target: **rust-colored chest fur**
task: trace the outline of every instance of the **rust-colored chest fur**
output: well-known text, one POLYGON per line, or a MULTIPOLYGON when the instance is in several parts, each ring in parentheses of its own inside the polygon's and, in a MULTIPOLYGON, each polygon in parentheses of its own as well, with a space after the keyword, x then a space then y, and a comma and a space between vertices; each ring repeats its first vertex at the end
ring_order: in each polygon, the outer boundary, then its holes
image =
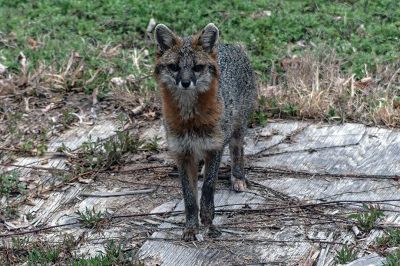
POLYGON ((203 93, 199 93, 196 101, 193 105, 193 115, 187 119, 183 119, 177 101, 169 90, 161 85, 161 92, 163 99, 163 110, 164 118, 169 130, 174 134, 184 134, 188 132, 198 133, 205 132, 212 132, 217 126, 220 120, 222 109, 221 103, 218 99, 218 79, 214 78, 211 83, 209 90, 203 93))

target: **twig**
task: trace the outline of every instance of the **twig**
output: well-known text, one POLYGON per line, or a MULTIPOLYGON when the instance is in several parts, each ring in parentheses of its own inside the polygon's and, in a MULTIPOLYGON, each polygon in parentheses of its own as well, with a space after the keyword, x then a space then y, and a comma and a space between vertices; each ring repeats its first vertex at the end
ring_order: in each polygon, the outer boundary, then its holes
POLYGON ((296 150, 292 150, 279 152, 272 153, 262 154, 263 157, 267 157, 279 155, 283 154, 296 153, 302 153, 306 152, 311 153, 316 152, 322 150, 338 148, 345 148, 359 145, 359 142, 356 143, 340 145, 336 145, 321 147, 312 148, 296 150))
POLYGON ((155 191, 157 189, 153 188, 148 188, 150 189, 136 190, 132 191, 116 192, 106 192, 88 193, 84 193, 80 194, 80 196, 87 197, 114 197, 131 195, 144 194, 151 193, 155 191))
POLYGON ((9 237, 20 235, 30 234, 48 230, 56 228, 62 227, 79 224, 79 222, 71 222, 69 223, 63 224, 51 226, 35 229, 30 230, 28 231, 24 231, 7 234, 4 234, 0 235, 0 238, 9 237))
POLYGON ((15 164, 11 164, 5 163, 7 164, 0 164, 0 166, 8 167, 23 168, 31 169, 35 170, 50 171, 68 172, 70 172, 70 171, 66 169, 54 168, 45 167, 35 166, 21 165, 15 164))
POLYGON ((158 165, 147 165, 143 167, 131 169, 118 170, 104 171, 99 171, 102 173, 116 173, 120 174, 125 173, 130 173, 138 171, 147 170, 155 169, 160 168, 172 168, 175 166, 172 164, 160 165, 156 164, 158 165))
POLYGON ((115 181, 118 181, 124 183, 139 185, 153 186, 160 187, 164 187, 175 188, 180 189, 181 187, 182 186, 176 185, 167 185, 160 183, 151 183, 145 182, 147 183, 141 182, 139 182, 127 180, 121 179, 114 176, 110 177, 102 177, 104 178, 115 181))
MULTIPOLYGON (((75 154, 79 154, 81 152, 78 152, 70 153, 66 151, 60 152, 54 151, 56 152, 51 151, 48 151, 44 152, 44 155, 48 155, 52 157, 50 158, 69 157, 75 157, 75 154)), ((21 149, 14 148, 0 147, 0 151, 6 151, 20 153, 26 154, 33 157, 35 156, 35 153, 30 151, 28 151, 21 149)), ((70 114, 77 115, 73 113, 72 113, 70 114)), ((47 159, 49 158, 44 158, 47 159)))
POLYGON ((374 203, 395 202, 400 202, 400 199, 387 199, 385 200, 353 200, 333 201, 316 203, 304 204, 292 205, 288 205, 270 208, 252 209, 227 209, 217 210, 214 212, 219 213, 231 213, 229 212, 238 213, 261 213, 284 209, 303 208, 319 206, 342 204, 355 203, 360 203, 358 204, 367 203, 374 203))
MULTIPOLYGON (((79 222, 72 222, 70 223, 62 224, 34 229, 26 231, 18 232, 7 234, 2 234, 1 233, 0 238, 9 237, 18 235, 22 235, 35 233, 52 229, 62 227, 79 224, 79 222)), ((167 212, 147 213, 141 213, 125 215, 118 215, 109 217, 108 219, 114 219, 127 218, 140 217, 156 215, 161 215, 161 216, 169 214, 181 214, 184 212, 180 211, 165 211, 167 212)))
POLYGON ((388 91, 391 84, 394 79, 398 74, 400 72, 400 68, 398 68, 392 76, 389 81, 386 87, 386 91, 388 91))
MULTIPOLYGON (((295 171, 287 169, 283 169, 271 167, 267 167, 249 166, 251 167, 246 167, 246 171, 247 170, 255 172, 260 172, 264 173, 268 170, 268 173, 274 173, 296 175, 300 175, 316 177, 326 177, 341 178, 339 177, 348 178, 366 178, 387 179, 396 179, 400 176, 398 175, 379 175, 357 174, 352 174, 326 173, 309 172, 303 171, 295 171)), ((256 183, 260 185, 262 184, 256 183)))
MULTIPOLYGON (((283 244, 290 243, 307 243, 311 242, 325 244, 334 244, 343 245, 343 243, 339 242, 332 241, 328 241, 316 239, 292 240, 279 240, 264 238, 213 238, 209 239, 205 239, 204 241, 215 242, 246 242, 267 243, 275 243, 279 244, 279 243, 283 244)), ((151 237, 143 240, 156 241, 181 241, 180 239, 170 238, 153 238, 151 237)), ((137 240, 139 239, 134 239, 137 240)))
MULTIPOLYGON (((389 199, 385 200, 369 200, 361 201, 353 200, 335 201, 316 203, 306 204, 290 205, 280 206, 271 208, 249 209, 222 209, 214 211, 217 213, 235 213, 239 214, 262 213, 270 213, 277 210, 286 210, 291 209, 312 207, 321 206, 331 205, 335 204, 358 203, 378 203, 398 201, 400 202, 400 199, 389 199)), ((166 212, 149 213, 140 213, 121 215, 115 215, 108 218, 111 219, 119 219, 126 218, 141 217, 157 215, 162 215, 160 216, 169 215, 176 215, 183 214, 183 211, 164 211, 166 212)), ((8 234, 4 234, 0 235, 0 238, 4 237, 8 237, 16 235, 21 235, 34 233, 51 229, 59 227, 62 227, 77 224, 78 222, 64 224, 40 228, 27 231, 19 232, 8 234)))

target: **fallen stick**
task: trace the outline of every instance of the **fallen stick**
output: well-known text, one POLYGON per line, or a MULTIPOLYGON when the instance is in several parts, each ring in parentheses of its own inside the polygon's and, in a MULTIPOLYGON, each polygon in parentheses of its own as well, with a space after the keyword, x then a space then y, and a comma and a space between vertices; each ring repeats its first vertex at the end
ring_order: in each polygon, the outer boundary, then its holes
POLYGON ((157 189, 153 188, 148 188, 150 189, 136 190, 131 191, 115 192, 104 192, 88 193, 84 193, 80 194, 80 196, 87 197, 114 197, 132 195, 142 194, 151 193, 153 192, 157 189))

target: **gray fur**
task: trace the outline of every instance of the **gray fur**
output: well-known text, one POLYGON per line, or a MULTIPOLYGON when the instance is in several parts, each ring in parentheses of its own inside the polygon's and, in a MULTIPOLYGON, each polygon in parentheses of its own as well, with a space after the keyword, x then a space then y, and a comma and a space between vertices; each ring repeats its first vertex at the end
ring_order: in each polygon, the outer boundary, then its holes
POLYGON ((208 52, 211 52, 218 40, 219 35, 219 31, 217 27, 212 23, 209 23, 203 30, 200 36, 200 43, 201 43, 204 50, 208 52))
POLYGON ((218 147, 222 147, 223 143, 223 138, 222 134, 218 135, 215 134, 211 137, 206 136, 200 137, 197 135, 188 133, 180 136, 169 135, 167 138, 169 148, 171 152, 180 154, 185 153, 188 151, 196 157, 196 159, 203 159, 205 152, 210 150, 214 150, 218 147))
POLYGON ((252 111, 256 95, 256 89, 255 78, 253 70, 247 56, 240 46, 220 44, 218 47, 218 63, 220 70, 219 94, 224 103, 224 113, 221 120, 221 126, 224 133, 224 146, 229 144, 231 161, 231 182, 235 190, 241 190, 235 186, 236 180, 245 180, 244 167, 244 156, 243 152, 244 138, 246 132, 248 120, 252 111))
POLYGON ((209 133, 189 131, 183 135, 174 135, 166 124, 167 139, 170 150, 175 154, 183 189, 186 217, 186 228, 183 235, 184 240, 194 240, 197 232, 198 222, 197 190, 193 182, 197 182, 197 174, 193 175, 193 169, 197 167, 199 160, 204 159, 205 165, 204 180, 200 205, 200 216, 202 223, 210 228, 210 233, 214 236, 218 235, 218 231, 212 223, 214 216, 214 199, 215 185, 222 154, 224 147, 229 144, 231 159, 231 178, 233 188, 238 191, 243 191, 245 187, 244 161, 243 154, 244 137, 248 120, 252 110, 256 95, 256 87, 254 73, 249 60, 243 49, 235 45, 217 44, 219 31, 216 26, 211 23, 204 28, 200 34, 193 37, 177 37, 164 25, 156 28, 156 38, 160 48, 168 46, 171 38, 178 38, 182 43, 176 52, 175 48, 163 50, 156 69, 159 81, 170 90, 178 106, 183 119, 190 119, 196 112, 197 95, 209 89, 211 81, 220 72, 218 98, 223 107, 220 123, 209 133), (204 52, 209 53, 216 49, 218 70, 212 63, 196 73, 194 66, 198 60, 199 52, 192 47, 193 38, 198 38, 200 45, 204 51, 202 56, 203 60, 209 59, 209 55, 204 56, 204 52), (182 85, 181 80, 190 81, 190 85, 186 89, 182 85), (172 63, 179 65, 179 70, 167 66, 172 63))
POLYGON ((241 137, 239 141, 243 140, 247 127, 247 123, 253 108, 255 102, 256 92, 255 76, 249 60, 246 54, 239 46, 233 45, 220 44, 218 47, 218 64, 220 68, 219 95, 224 103, 224 111, 221 122, 221 126, 224 133, 224 146, 228 144, 231 140, 234 132, 240 133, 241 137))
POLYGON ((156 39, 160 49, 164 51, 172 47, 175 43, 176 37, 174 33, 166 26, 163 24, 158 24, 155 29, 155 33, 156 39))

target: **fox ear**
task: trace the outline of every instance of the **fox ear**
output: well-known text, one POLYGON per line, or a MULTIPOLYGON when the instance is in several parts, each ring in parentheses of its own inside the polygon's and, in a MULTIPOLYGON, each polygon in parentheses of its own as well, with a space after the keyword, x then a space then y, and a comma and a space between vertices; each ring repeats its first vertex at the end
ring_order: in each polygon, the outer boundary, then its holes
POLYGON ((169 49, 177 43, 178 39, 178 38, 168 27, 163 24, 158 24, 155 29, 155 38, 159 48, 161 51, 165 51, 169 49))
POLYGON ((200 33, 198 39, 198 44, 202 46, 205 51, 210 53, 216 44, 219 36, 219 31, 217 27, 212 23, 209 23, 200 33))

